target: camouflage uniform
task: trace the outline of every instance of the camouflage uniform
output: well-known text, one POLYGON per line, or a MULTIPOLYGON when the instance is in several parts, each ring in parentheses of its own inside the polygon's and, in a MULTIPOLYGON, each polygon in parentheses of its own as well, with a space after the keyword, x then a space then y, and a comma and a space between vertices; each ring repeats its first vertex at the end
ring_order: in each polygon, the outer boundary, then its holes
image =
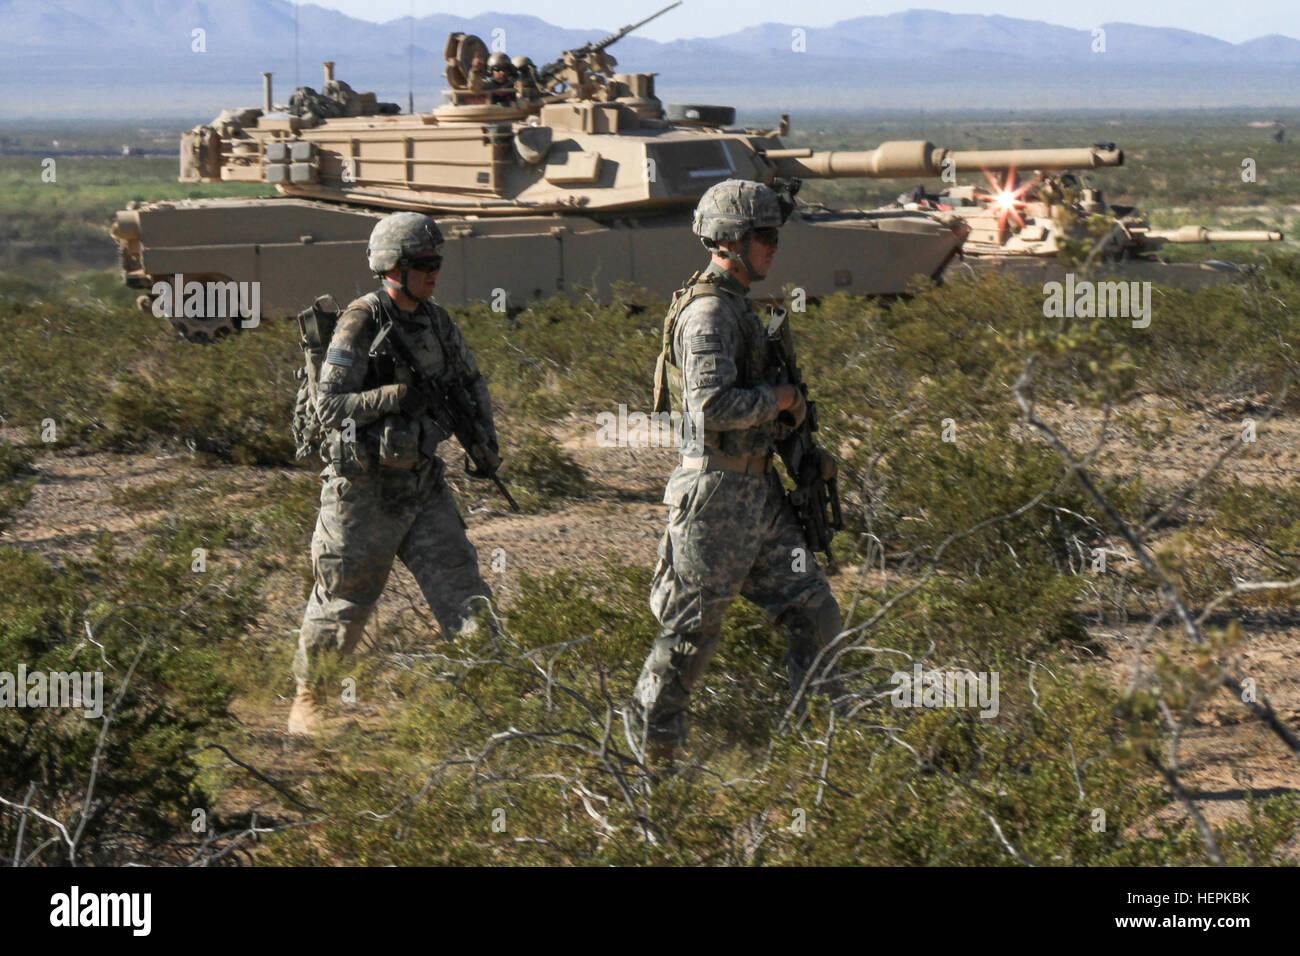
MULTIPOLYGON (((380 306, 381 291, 352 304, 340 319, 329 346, 318 389, 317 411, 330 433, 320 452, 329 463, 322 473, 321 508, 312 541, 314 583, 302 625, 293 671, 300 685, 308 684, 311 661, 319 650, 331 647, 348 654, 355 648, 387 580, 395 557, 400 557, 418 583, 444 634, 456 634, 473 612, 475 603, 491 599, 492 592, 479 573, 476 550, 468 539, 452 491, 443 480, 444 464, 435 456, 439 442, 450 437, 426 412, 413 417, 400 414, 399 384, 409 384, 413 377, 404 363, 382 353, 372 359, 368 352, 377 331, 369 306, 380 306), (355 442, 344 441, 343 429, 348 418, 355 424, 355 442), (410 440, 403 451, 400 438, 410 440)), ((497 446, 487 386, 458 327, 440 306, 425 301, 414 313, 402 313, 390 302, 381 303, 406 332, 425 374, 436 380, 458 375, 474 396, 493 447, 497 446)))
POLYGON ((818 649, 838 634, 842 618, 826 578, 810 554, 781 480, 771 463, 779 398, 769 380, 766 329, 750 305, 744 285, 713 264, 698 279, 715 285, 721 295, 696 296, 681 311, 672 340, 672 365, 680 369, 683 407, 683 459, 670 477, 663 500, 670 508, 668 525, 661 541, 649 604, 662 627, 638 680, 636 698, 651 742, 673 744, 685 739, 685 713, 691 692, 717 648, 724 611, 739 594, 759 606, 786 631, 789 642, 785 662, 792 689, 800 686, 818 649), (746 462, 750 473, 723 469, 746 462), (798 554, 806 570, 794 571, 798 554))

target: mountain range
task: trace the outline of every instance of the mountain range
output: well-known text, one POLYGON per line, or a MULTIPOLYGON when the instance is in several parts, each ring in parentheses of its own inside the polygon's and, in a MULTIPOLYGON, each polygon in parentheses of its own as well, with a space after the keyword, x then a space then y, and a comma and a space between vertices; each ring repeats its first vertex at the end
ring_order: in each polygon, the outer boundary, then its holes
MULTIPOLYGON (((660 43, 632 34, 613 47, 623 70, 658 73, 658 95, 667 102, 727 102, 748 109, 906 109, 1145 108, 1300 105, 1300 40, 1275 34, 1236 44, 1181 29, 1103 23, 1103 34, 1010 17, 911 10, 898 14, 852 18, 821 29, 767 22, 723 36, 660 43)), ((277 102, 286 99, 295 85, 321 86, 321 60, 336 60, 339 79, 406 106, 409 73, 417 108, 426 110, 440 100, 445 36, 454 30, 500 40, 510 54, 527 53, 540 65, 615 28, 563 29, 528 15, 490 13, 468 18, 445 14, 375 24, 307 3, 295 10, 287 0, 0 0, 0 117, 209 118, 224 107, 259 103, 261 71, 274 71, 277 102)))

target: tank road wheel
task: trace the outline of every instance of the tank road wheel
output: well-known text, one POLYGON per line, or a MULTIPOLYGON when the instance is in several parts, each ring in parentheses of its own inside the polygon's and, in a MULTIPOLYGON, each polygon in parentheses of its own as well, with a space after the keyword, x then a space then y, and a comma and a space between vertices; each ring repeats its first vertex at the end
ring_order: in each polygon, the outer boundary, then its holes
MULTIPOLYGON (((181 338, 189 342, 199 344, 209 344, 241 330, 238 316, 195 316, 173 315, 167 319, 181 338)), ((215 282, 225 283, 231 281, 227 276, 219 274, 201 274, 186 277, 187 281, 197 281, 202 283, 215 282)), ((141 295, 136 302, 142 310, 152 312, 154 300, 153 295, 141 295)), ((174 310, 178 307, 173 303, 174 310)))
POLYGON ((234 324, 234 320, 229 318, 216 318, 212 319, 192 317, 173 317, 169 320, 181 337, 187 341, 199 344, 209 344, 225 337, 238 330, 238 326, 234 324))

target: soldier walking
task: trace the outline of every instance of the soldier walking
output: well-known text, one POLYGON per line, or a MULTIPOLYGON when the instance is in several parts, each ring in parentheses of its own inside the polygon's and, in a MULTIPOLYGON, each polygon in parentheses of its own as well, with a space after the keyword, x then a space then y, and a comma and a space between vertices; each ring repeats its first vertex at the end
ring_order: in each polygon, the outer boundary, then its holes
POLYGON ((354 651, 398 556, 411 571, 445 635, 451 636, 472 624, 475 607, 492 600, 453 494, 443 478, 445 466, 436 454, 440 442, 451 437, 442 417, 430 414, 429 393, 418 383, 433 381, 463 389, 488 441, 482 456, 490 473, 500 465, 489 390, 457 325, 442 307, 431 301, 441 265, 442 234, 432 217, 404 211, 382 219, 371 233, 367 252, 370 269, 382 280, 382 289, 352 302, 340 317, 321 368, 315 405, 327 436, 320 448, 325 467, 320 510, 312 541, 314 583, 303 619, 293 668, 298 688, 287 725, 290 734, 312 735, 320 729, 312 670, 322 650, 354 651))
MULTIPOLYGON (((641 672, 633 705, 642 722, 651 763, 671 764, 675 748, 685 740, 688 698, 717 649, 724 612, 738 595, 760 606, 787 633, 786 673, 793 691, 799 689, 819 649, 840 633, 841 614, 825 575, 807 550, 804 534, 772 460, 779 436, 802 423, 806 405, 801 390, 790 384, 769 384, 775 377, 765 328, 747 298, 751 284, 766 277, 777 250, 779 231, 793 205, 767 185, 731 179, 709 188, 696 207, 692 229, 712 255, 710 265, 676 294, 665 321, 664 349, 656 375, 656 412, 664 409, 670 373, 680 380, 683 458, 668 480, 663 500, 670 508, 649 601, 661 629, 641 672)), ((834 458, 817 448, 822 467, 833 472, 834 458)))

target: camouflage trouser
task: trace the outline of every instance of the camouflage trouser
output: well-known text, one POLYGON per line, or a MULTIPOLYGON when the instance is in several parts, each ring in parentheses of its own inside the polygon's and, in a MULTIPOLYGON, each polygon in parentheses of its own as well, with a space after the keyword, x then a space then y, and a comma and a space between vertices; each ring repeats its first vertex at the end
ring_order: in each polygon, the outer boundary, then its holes
POLYGON ((321 506, 312 542, 312 558, 315 581, 303 619, 293 670, 298 683, 308 683, 313 657, 328 647, 348 654, 355 649, 390 574, 394 558, 399 556, 415 578, 444 634, 452 637, 482 604, 478 598, 492 599, 492 592, 479 573, 476 550, 469 540, 452 491, 436 472, 426 475, 425 487, 418 487, 416 473, 385 470, 350 477, 328 476, 321 493, 321 506))
POLYGON ((671 477, 663 500, 671 506, 668 526, 662 540, 649 604, 662 627, 637 682, 636 698, 650 740, 680 742, 685 737, 685 714, 692 689, 716 651, 724 612, 738 595, 756 604, 785 630, 789 642, 785 662, 792 689, 800 687, 819 649, 840 633, 841 614, 826 578, 807 549, 803 534, 775 471, 756 476, 727 472, 703 472, 678 468, 671 477))

